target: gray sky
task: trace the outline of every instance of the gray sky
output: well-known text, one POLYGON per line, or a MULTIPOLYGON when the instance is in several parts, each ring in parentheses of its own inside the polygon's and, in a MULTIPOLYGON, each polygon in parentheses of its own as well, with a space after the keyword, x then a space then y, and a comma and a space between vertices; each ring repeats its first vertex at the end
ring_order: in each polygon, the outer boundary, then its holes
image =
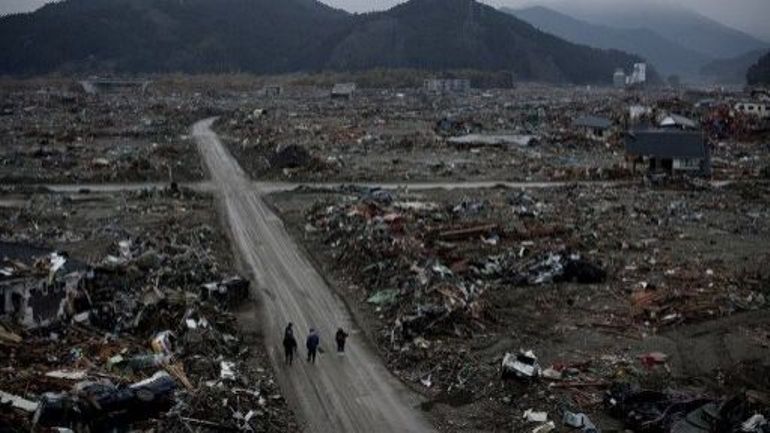
MULTIPOLYGON (((638 5, 642 3, 661 2, 690 8, 713 19, 733 27, 759 36, 770 42, 770 0, 570 0, 572 7, 581 4, 588 8, 605 5, 609 7, 621 7, 625 5, 638 5)), ((353 12, 362 12, 386 9, 404 0, 320 0, 327 4, 353 12)), ((0 0, 0 14, 33 10, 44 4, 47 0, 0 0)), ((541 4, 546 5, 566 1, 564 0, 484 0, 484 2, 494 6, 506 6, 517 7, 535 4, 541 4)))

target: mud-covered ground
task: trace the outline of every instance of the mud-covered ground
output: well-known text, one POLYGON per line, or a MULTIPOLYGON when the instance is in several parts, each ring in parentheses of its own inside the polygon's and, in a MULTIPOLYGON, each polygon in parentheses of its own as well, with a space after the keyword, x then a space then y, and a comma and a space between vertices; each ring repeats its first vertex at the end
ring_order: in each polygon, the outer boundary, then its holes
MULTIPOLYGON (((688 116, 702 122, 713 149, 715 178, 757 178, 769 164, 767 133, 747 133, 750 121, 694 107, 698 97, 672 91, 641 93, 591 88, 560 88, 524 84, 512 90, 474 90, 466 94, 435 95, 418 90, 359 90, 351 100, 332 100, 326 88, 287 88, 281 96, 271 98, 259 97, 246 101, 237 110, 225 113, 215 128, 244 168, 255 179, 306 181, 365 181, 502 180, 518 181, 616 179, 642 175, 630 173, 626 160, 622 133, 671 112, 688 116), (572 122, 584 115, 602 116, 615 124, 603 140, 590 139, 572 122), (515 136, 517 142, 504 144, 456 143, 451 141, 467 134, 515 136), (630 106, 645 107, 651 111, 643 117, 631 119, 630 106)), ((731 103, 730 97, 722 95, 725 107, 731 103)))
MULTIPOLYGON (((45 267, 47 251, 55 251, 73 261, 95 269, 93 277, 87 277, 75 308, 84 309, 85 319, 68 312, 44 327, 28 329, 13 320, 13 313, 2 322, 3 330, 15 333, 22 341, 0 340, 0 390, 36 402, 47 392, 69 392, 79 380, 57 379, 45 376, 52 371, 83 371, 81 381, 105 380, 122 386, 147 378, 158 370, 173 372, 177 387, 171 410, 131 424, 135 431, 215 431, 244 428, 262 432, 299 431, 298 425, 274 380, 259 330, 253 326, 258 312, 247 294, 226 305, 204 296, 203 284, 220 281, 238 274, 229 243, 219 224, 212 197, 185 190, 150 190, 122 193, 58 194, 19 192, 24 188, 16 188, 17 192, 0 195, 0 249, 34 248, 42 251, 33 267, 45 267), (170 359, 162 364, 124 367, 115 360, 122 357, 130 365, 148 357, 154 360, 164 356, 150 342, 165 330, 173 333, 170 359), (233 378, 222 377, 220 362, 232 362, 233 378), (81 300, 82 293, 87 293, 88 302, 81 300)), ((30 431, 32 416, 7 408, 0 410, 0 427, 13 431, 30 431)), ((35 278, 19 260, 6 260, 5 254, 0 254, 4 272, 35 278)))
MULTIPOLYGON (((479 91, 464 95, 428 95, 419 90, 394 91, 362 90, 350 101, 332 100, 322 88, 293 93, 279 98, 258 100, 236 112, 223 116, 216 129, 242 164, 254 178, 309 181, 332 180, 347 181, 424 180, 438 179, 469 180, 501 179, 512 180, 610 176, 598 169, 614 169, 623 159, 615 138, 612 144, 591 142, 567 129, 578 106, 589 106, 581 101, 601 96, 583 95, 571 89, 536 89, 479 91), (469 133, 533 136, 535 140, 528 144, 511 144, 496 146, 459 145, 446 141, 451 136, 460 136, 469 133), (443 118, 457 121, 453 128, 443 129, 436 126, 443 118)), ((612 111, 609 104, 604 107, 607 115, 612 111)))
POLYGON ((4 183, 86 183, 90 182, 193 181, 203 179, 204 173, 194 146, 187 136, 192 123, 211 114, 211 99, 190 93, 176 93, 171 91, 133 90, 113 94, 87 95, 73 86, 56 85, 51 87, 0 86, 0 180, 4 183))
POLYGON ((294 236, 301 242, 357 316, 362 329, 376 342, 391 371, 432 400, 423 407, 442 431, 523 431, 538 426, 521 419, 525 410, 547 411, 562 432, 561 409, 584 412, 606 432, 623 426, 608 415, 601 402, 605 391, 616 381, 632 382, 648 389, 671 389, 720 399, 746 388, 770 392, 770 315, 767 310, 770 282, 766 264, 770 255, 770 188, 759 183, 715 188, 684 186, 656 189, 640 186, 607 187, 585 186, 520 191, 504 189, 380 193, 350 188, 328 192, 302 190, 271 197, 294 236), (522 350, 533 350, 542 367, 560 371, 561 380, 501 380, 501 362, 505 353, 522 350), (579 258, 578 272, 540 279, 553 268, 545 262, 554 256, 579 258), (665 360, 652 362, 643 355, 655 352, 665 354, 665 360), (440 307, 441 314, 429 316, 427 310, 440 307), (390 300, 376 299, 376 294, 395 296, 390 300), (586 273, 585 269, 600 269, 606 274, 586 273), (482 228, 469 236, 463 229, 482 228), (422 314, 431 320, 414 319, 422 314))

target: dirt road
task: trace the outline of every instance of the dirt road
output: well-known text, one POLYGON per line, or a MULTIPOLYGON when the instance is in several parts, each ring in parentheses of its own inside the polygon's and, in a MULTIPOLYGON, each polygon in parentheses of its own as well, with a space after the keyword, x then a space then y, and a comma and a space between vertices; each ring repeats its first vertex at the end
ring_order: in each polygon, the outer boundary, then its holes
POLYGON ((353 328, 350 316, 341 300, 336 297, 288 234, 281 221, 264 203, 261 196, 263 192, 257 189, 210 128, 213 119, 194 124, 193 134, 223 208, 224 215, 243 259, 253 273, 263 307, 266 342, 283 388, 307 425, 307 432, 427 432, 433 430, 416 407, 418 399, 387 371, 371 347, 356 334, 350 338, 348 350, 344 357, 338 357, 333 348, 333 335, 338 327, 353 328), (284 325, 290 321, 294 322, 300 346, 300 360, 290 367, 284 366, 281 342, 284 325), (320 330, 323 350, 315 366, 304 361, 304 338, 310 326, 320 330))

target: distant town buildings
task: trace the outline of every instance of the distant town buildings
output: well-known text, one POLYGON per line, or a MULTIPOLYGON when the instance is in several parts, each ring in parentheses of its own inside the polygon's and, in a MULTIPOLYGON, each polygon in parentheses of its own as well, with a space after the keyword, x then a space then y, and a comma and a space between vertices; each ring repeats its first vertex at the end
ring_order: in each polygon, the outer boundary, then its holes
POLYGON ((647 80, 646 71, 647 70, 646 63, 635 63, 633 69, 630 75, 626 75, 624 70, 621 68, 616 69, 613 75, 613 85, 617 88, 623 88, 629 86, 637 86, 645 84, 647 80))

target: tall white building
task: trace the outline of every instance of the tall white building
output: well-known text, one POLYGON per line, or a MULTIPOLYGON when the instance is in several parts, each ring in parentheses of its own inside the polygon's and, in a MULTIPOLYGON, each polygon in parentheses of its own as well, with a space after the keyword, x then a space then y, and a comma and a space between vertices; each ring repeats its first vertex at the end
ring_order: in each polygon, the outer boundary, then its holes
POLYGON ((633 69, 633 71, 631 75, 627 77, 627 84, 629 85, 642 84, 646 82, 646 63, 635 63, 633 69))

